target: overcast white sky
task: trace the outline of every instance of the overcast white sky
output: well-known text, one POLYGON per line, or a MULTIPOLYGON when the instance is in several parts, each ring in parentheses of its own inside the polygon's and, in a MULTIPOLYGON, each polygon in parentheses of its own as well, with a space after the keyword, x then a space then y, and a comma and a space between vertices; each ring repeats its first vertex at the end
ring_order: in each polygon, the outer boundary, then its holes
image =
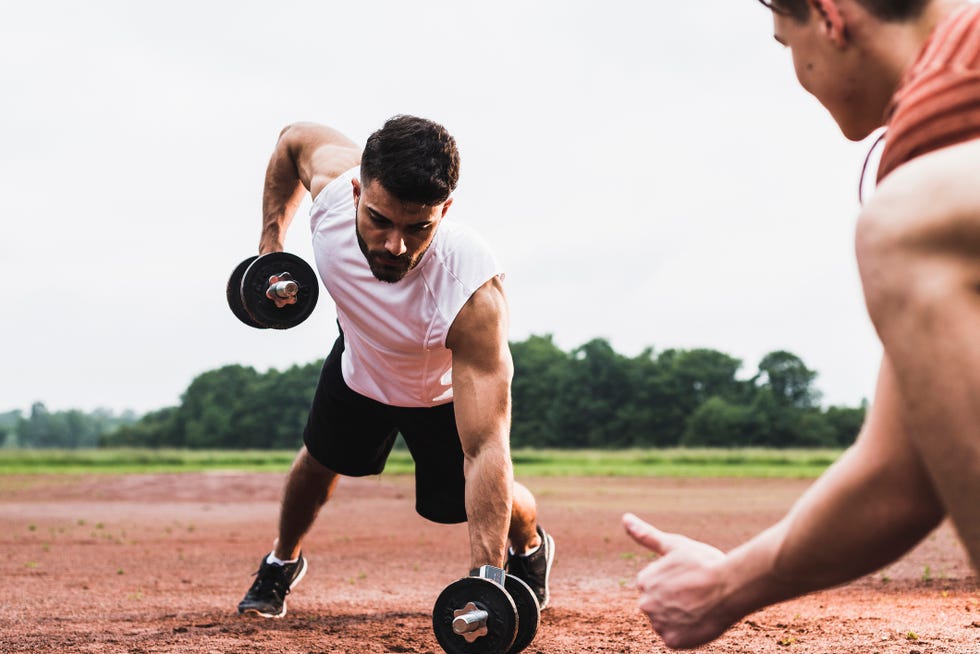
MULTIPOLYGON (((313 317, 290 331, 254 330, 236 321, 223 296, 229 271, 257 247, 263 172, 279 131, 288 121, 313 120, 334 126, 359 142, 395 113, 413 113, 443 122, 458 139, 464 165, 451 219, 469 222, 487 238, 506 267, 513 340, 550 332, 565 350, 601 336, 629 356, 644 348, 711 347, 739 357, 748 376, 766 351, 788 348, 820 373, 817 382, 828 403, 854 404, 871 395, 880 347, 865 313, 852 247, 860 167, 870 143, 847 143, 825 110, 795 82, 790 57, 772 38, 771 17, 753 0, 651 2, 555 0, 475 3, 460 0, 324 2, 39 2, 0 4, 0 269, 6 290, 0 322, 0 412, 43 401, 52 409, 130 408, 140 412, 175 404, 195 374, 229 363, 281 368, 323 357, 336 336, 333 305, 324 293, 313 317)), ((305 203, 287 239, 287 249, 312 260, 305 203)))

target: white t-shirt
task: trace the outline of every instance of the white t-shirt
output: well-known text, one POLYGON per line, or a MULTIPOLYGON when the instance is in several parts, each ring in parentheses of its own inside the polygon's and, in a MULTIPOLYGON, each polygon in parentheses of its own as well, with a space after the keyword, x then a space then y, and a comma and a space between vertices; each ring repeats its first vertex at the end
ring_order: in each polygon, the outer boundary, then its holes
POLYGON ((355 228, 355 207, 351 179, 360 177, 358 166, 335 179, 318 194, 311 210, 311 225, 315 262, 325 287, 336 303, 339 323, 344 334, 345 348, 341 361, 344 380, 352 390, 388 405, 406 407, 426 407, 444 404, 452 400, 452 354, 445 344, 448 332, 459 311, 475 291, 494 276, 502 275, 499 265, 484 241, 466 226, 444 219, 439 225, 432 242, 416 267, 396 283, 376 280, 357 242, 355 228))

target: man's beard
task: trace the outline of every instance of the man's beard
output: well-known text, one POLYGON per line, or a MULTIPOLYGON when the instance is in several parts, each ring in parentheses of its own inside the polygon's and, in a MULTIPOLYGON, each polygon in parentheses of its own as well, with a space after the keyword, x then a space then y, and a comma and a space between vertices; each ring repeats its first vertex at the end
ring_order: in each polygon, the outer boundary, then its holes
POLYGON ((424 250, 414 259, 407 253, 396 257, 386 251, 374 252, 370 251, 360 233, 355 220, 355 232, 359 247, 366 259, 372 273, 378 280, 389 283, 396 283, 406 276, 409 271, 415 267, 423 254, 424 250))

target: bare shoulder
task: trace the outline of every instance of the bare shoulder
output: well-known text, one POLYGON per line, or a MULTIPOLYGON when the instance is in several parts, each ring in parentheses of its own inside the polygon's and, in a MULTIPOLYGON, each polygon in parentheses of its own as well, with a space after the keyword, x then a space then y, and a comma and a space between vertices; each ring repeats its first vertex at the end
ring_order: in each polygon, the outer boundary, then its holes
POLYGON ((509 309, 501 280, 498 276, 494 276, 475 291, 457 315, 449 331, 446 342, 447 347, 453 351, 454 358, 460 355, 481 359, 499 361, 501 350, 508 350, 507 336, 509 324, 509 309))
POLYGON ((298 122, 286 126, 280 134, 280 142, 287 148, 296 164, 299 177, 310 192, 312 197, 316 197, 325 186, 349 169, 359 165, 361 156, 361 148, 344 134, 329 126, 308 122, 298 122))
POLYGON ((873 212, 886 209, 890 212, 925 213, 979 210, 980 206, 980 186, 977 182, 977 172, 980 168, 980 138, 938 150, 916 158, 899 167, 882 181, 868 206, 873 212))
POLYGON ((871 200, 862 210, 861 221, 873 223, 880 232, 902 239, 910 238, 922 243, 936 243, 954 238, 971 240, 980 239, 980 186, 977 182, 977 173, 980 169, 980 139, 944 148, 916 158, 896 169, 882 181, 871 200))

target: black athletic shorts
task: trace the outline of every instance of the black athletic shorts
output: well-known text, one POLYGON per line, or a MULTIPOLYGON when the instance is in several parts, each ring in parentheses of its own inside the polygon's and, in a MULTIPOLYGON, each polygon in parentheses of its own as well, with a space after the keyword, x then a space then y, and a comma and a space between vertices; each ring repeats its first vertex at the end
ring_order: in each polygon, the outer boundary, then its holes
POLYGON ((343 378, 341 368, 341 354, 345 348, 342 332, 324 363, 304 433, 304 442, 308 451, 316 461, 338 474, 354 477, 381 474, 399 431, 403 437, 415 462, 416 510, 423 517, 434 522, 452 524, 466 521, 463 466, 463 456, 452 402, 434 407, 409 408, 386 405, 359 394, 349 388, 343 378))

